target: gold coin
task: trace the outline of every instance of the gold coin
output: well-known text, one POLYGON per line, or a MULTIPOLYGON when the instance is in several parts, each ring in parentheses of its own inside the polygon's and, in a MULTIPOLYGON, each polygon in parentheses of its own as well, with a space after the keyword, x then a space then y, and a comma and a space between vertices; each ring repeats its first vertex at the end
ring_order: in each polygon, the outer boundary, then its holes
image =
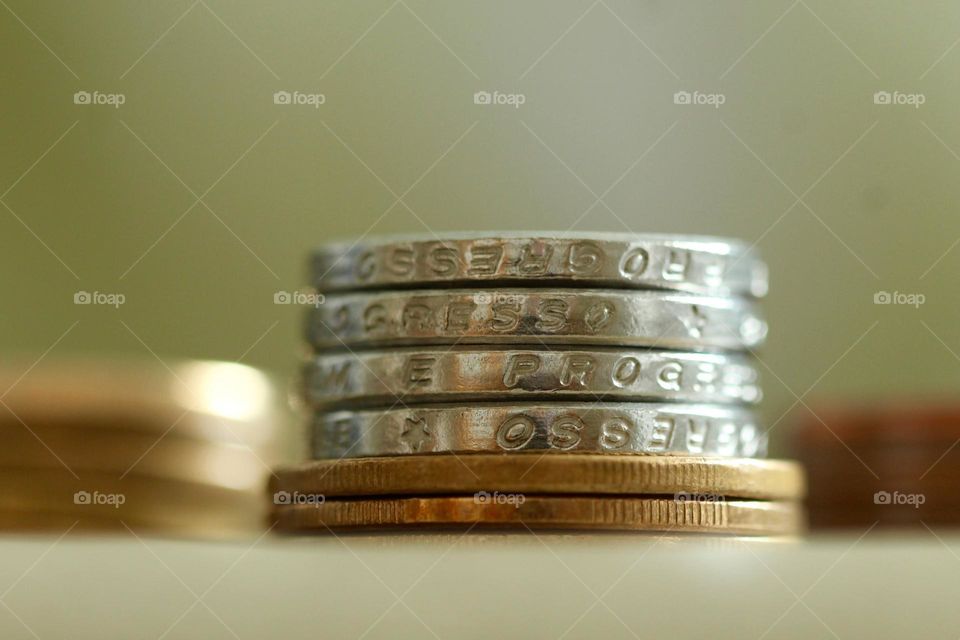
POLYGON ((18 425, 0 427, 0 470, 31 469, 71 470, 82 477, 88 472, 151 477, 223 487, 229 489, 262 491, 268 472, 259 452, 243 445, 204 441, 172 435, 159 438, 155 435, 104 428, 75 429, 59 427, 31 433, 18 425))
POLYGON ((15 510, 0 508, 0 531, 5 533, 62 532, 68 529, 72 532, 81 531, 85 532, 122 529, 119 520, 88 516, 82 519, 74 514, 45 511, 23 510, 15 510))
POLYGON ((85 472, 77 479, 65 469, 39 469, 22 468, 14 470, 0 469, 0 510, 20 510, 65 513, 78 515, 123 519, 135 514, 173 512, 190 512, 198 514, 218 514, 222 517, 256 518, 264 507, 262 491, 228 489, 219 486, 139 476, 133 473, 122 478, 109 474, 85 472))
POLYGON ((25 509, 21 510, 0 509, 0 533, 61 533, 69 529, 72 534, 104 532, 126 532, 128 528, 138 534, 211 539, 248 539, 263 532, 265 528, 262 515, 258 518, 249 515, 245 517, 231 517, 216 513, 195 510, 128 513, 122 516, 99 515, 95 514, 25 509))
POLYGON ((720 533, 743 535, 775 535, 799 533, 803 527, 803 509, 795 502, 731 501, 698 502, 648 498, 549 496, 513 494, 475 496, 326 501, 321 504, 280 506, 273 512, 280 529, 287 531, 381 528, 464 527, 472 526, 530 529, 641 530, 720 533))
POLYGON ((40 433, 49 427, 70 427, 77 430, 96 428, 155 434, 182 435, 208 441, 242 442, 256 448, 276 446, 278 435, 277 393, 273 381, 260 370, 234 363, 211 361, 180 361, 167 366, 151 361, 100 358, 47 360, 34 367, 27 361, 18 366, 0 365, 0 389, 6 389, 0 411, 0 426, 40 433))
POLYGON ((411 455, 391 457, 316 461, 292 468, 280 469, 272 482, 275 503, 282 504, 287 497, 276 492, 312 494, 330 496, 467 494, 479 491, 550 494, 605 494, 638 495, 690 493, 754 499, 801 499, 806 491, 802 467, 790 461, 668 456, 511 453, 507 454, 437 455, 411 455))

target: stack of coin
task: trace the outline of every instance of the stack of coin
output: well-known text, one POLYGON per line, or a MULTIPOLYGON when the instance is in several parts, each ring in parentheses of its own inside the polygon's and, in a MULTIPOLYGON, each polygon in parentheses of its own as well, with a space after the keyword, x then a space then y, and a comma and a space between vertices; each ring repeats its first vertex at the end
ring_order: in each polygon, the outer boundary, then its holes
POLYGON ((766 435, 753 410, 762 397, 749 351, 763 343, 767 331, 756 302, 766 291, 766 268, 747 246, 723 239, 658 235, 500 234, 438 238, 401 237, 326 245, 313 253, 311 269, 315 305, 308 309, 307 335, 312 354, 304 366, 302 396, 311 413, 311 463, 278 471, 273 487, 274 516, 285 530, 423 526, 473 526, 700 531, 759 535, 793 533, 801 526, 802 471, 791 462, 765 461, 766 435))
POLYGON ((210 537, 243 536, 262 531, 263 508, 262 491, 271 466, 279 460, 278 397, 270 379, 257 369, 233 363, 206 361, 182 361, 166 366, 152 360, 84 359, 57 360, 53 358, 0 370, 0 443, 0 529, 5 530, 123 530, 125 526, 138 533, 210 537))
POLYGON ((888 398, 867 403, 863 401, 815 405, 799 419, 795 433, 795 451, 809 473, 810 502, 809 517, 811 526, 816 528, 917 527, 960 524, 960 497, 956 490, 960 477, 960 408, 955 401, 932 398, 888 398))

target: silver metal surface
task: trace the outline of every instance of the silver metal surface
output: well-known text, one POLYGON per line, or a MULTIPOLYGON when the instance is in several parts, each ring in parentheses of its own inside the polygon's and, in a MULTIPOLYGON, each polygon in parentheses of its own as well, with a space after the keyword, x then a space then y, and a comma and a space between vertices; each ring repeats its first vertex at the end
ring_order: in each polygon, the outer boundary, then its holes
POLYGON ((317 414, 312 429, 312 452, 315 459, 448 452, 455 453, 529 451, 533 450, 623 454, 635 453, 711 455, 737 457, 765 457, 767 439, 754 414, 748 409, 727 406, 648 403, 586 403, 559 402, 425 407, 384 411, 343 411, 317 414))
POLYGON ((756 347, 763 342, 768 328, 755 303, 749 299, 710 297, 673 292, 590 289, 464 289, 455 290, 425 290, 330 294, 320 306, 308 310, 308 341, 318 349, 437 344, 511 344, 643 346, 684 350, 739 349, 756 347))
POLYGON ((446 236, 442 238, 415 236, 363 240, 355 244, 339 243, 325 245, 313 252, 311 267, 312 284, 322 291, 334 291, 399 287, 418 288, 484 285, 566 286, 663 289, 722 296, 735 295, 764 296, 767 290, 767 270, 763 262, 743 243, 729 239, 694 236, 647 234, 599 234, 530 232, 446 236))
POLYGON ((711 403, 757 403, 761 398, 757 371, 745 356, 604 348, 579 349, 452 348, 433 347, 319 355, 311 358, 303 368, 303 394, 308 404, 318 408, 337 406, 389 406, 399 401, 405 403, 550 399, 617 400, 654 400, 711 403))

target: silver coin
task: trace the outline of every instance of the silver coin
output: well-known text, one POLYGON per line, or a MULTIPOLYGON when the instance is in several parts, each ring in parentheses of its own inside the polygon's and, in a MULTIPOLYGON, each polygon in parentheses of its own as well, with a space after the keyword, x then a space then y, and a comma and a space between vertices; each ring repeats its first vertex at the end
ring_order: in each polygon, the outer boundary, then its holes
POLYGON ((404 349, 388 351, 367 351, 313 356, 303 367, 303 395, 312 407, 392 405, 397 402, 409 403, 508 400, 543 398, 597 400, 641 400, 713 403, 757 403, 761 398, 757 371, 745 356, 602 348, 583 350, 572 349, 448 348, 404 349))
POLYGON ((329 294, 322 305, 308 310, 308 341, 318 349, 366 346, 387 346, 439 344, 509 344, 645 346, 683 350, 740 349, 756 347, 764 341, 767 327, 755 303, 749 299, 709 297, 673 292, 588 289, 488 289, 480 290, 424 290, 329 294))
POLYGON ((543 285, 665 289, 712 295, 735 295, 764 296, 767 290, 767 270, 763 262, 742 242, 721 238, 658 234, 491 233, 442 237, 404 236, 366 240, 355 244, 337 243, 322 246, 312 254, 312 282, 320 291, 329 291, 403 287, 426 288, 439 286, 502 285, 543 285))
POLYGON ((467 453, 527 451, 531 450, 623 454, 680 454, 740 457, 764 457, 766 453, 766 434, 759 426, 755 414, 746 408, 712 405, 694 405, 647 403, 583 403, 559 402, 549 403, 419 407, 378 411, 343 411, 317 414, 312 429, 312 452, 315 459, 434 453, 467 453))

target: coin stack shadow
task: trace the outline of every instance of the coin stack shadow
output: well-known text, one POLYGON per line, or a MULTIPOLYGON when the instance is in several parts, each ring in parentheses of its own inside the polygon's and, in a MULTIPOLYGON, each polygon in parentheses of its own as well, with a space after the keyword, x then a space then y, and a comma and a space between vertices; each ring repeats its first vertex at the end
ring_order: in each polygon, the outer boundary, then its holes
POLYGON ((492 526, 504 528, 661 530, 763 535, 793 534, 802 529, 803 472, 794 462, 765 460, 767 436, 752 409, 762 397, 749 352, 764 341, 767 330, 756 303, 766 292, 766 266, 742 243, 717 238, 658 235, 536 233, 429 238, 398 237, 323 246, 312 255, 306 330, 311 353, 303 367, 301 395, 310 412, 310 463, 278 470, 272 484, 273 514, 282 531, 322 531, 337 529, 492 526))

